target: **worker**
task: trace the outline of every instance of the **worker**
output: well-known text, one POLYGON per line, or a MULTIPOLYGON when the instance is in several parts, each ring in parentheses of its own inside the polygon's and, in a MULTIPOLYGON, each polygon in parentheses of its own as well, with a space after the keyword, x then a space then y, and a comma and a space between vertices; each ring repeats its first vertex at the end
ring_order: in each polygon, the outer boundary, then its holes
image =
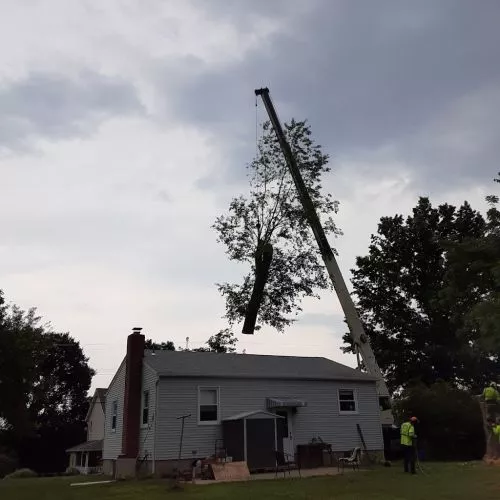
POLYGON ((489 425, 490 423, 492 436, 492 443, 493 445, 491 450, 492 454, 492 458, 496 459, 500 457, 500 418, 497 418, 496 422, 490 420, 489 425))
POLYGON ((416 416, 411 416, 408 420, 401 425, 401 445, 404 456, 404 472, 411 472, 412 475, 416 473, 415 467, 416 459, 416 440, 417 436, 415 430, 414 424, 416 424, 417 420, 416 416))
POLYGON ((495 382, 491 382, 483 391, 483 397, 486 404, 487 416, 493 419, 496 419, 498 411, 498 406, 500 402, 500 395, 497 389, 497 386, 495 382))

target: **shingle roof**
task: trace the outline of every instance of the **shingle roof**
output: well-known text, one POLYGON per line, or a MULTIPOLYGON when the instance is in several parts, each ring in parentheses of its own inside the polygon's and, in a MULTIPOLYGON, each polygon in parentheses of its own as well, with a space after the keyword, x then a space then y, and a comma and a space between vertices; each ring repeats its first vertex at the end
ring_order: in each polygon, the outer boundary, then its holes
POLYGON ((162 377, 210 377, 233 378, 281 379, 312 380, 341 380, 374 381, 373 377, 354 369, 322 357, 299 357, 241 354, 185 351, 153 351, 145 350, 145 362, 162 377))
POLYGON ((88 441, 75 446, 66 450, 66 452, 89 451, 101 451, 103 448, 103 440, 94 440, 92 441, 88 441))
POLYGON ((95 394, 99 399, 103 410, 105 413, 105 406, 107 389, 105 388, 97 388, 95 392, 95 394))
POLYGON ((89 418, 93 407, 98 398, 103 411, 105 414, 105 405, 107 389, 105 388, 96 388, 94 394, 90 400, 89 405, 88 411, 86 417, 86 421, 89 418))

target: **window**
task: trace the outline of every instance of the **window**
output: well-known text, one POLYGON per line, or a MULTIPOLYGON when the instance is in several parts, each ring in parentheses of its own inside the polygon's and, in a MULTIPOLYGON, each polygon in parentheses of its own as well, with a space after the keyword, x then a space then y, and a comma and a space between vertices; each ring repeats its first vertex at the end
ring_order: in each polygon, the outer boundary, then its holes
POLYGON ((115 400, 112 404, 112 412, 111 429, 114 433, 116 431, 117 421, 117 408, 118 404, 115 400))
POLYGON ((141 423, 143 426, 147 426, 149 421, 149 391, 144 391, 143 393, 142 408, 142 418, 141 423))
POLYGON ((338 393, 339 395, 339 409, 340 413, 357 413, 357 403, 356 398, 355 391, 351 389, 339 389, 338 393))
POLYGON ((199 388, 199 413, 198 417, 199 423, 218 423, 219 419, 219 392, 218 388, 199 388))

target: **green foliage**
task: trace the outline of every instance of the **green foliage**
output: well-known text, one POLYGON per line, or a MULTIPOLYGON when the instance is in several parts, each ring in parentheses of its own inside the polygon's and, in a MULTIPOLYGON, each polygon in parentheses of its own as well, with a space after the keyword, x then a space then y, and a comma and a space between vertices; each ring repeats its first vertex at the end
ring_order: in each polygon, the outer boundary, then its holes
MULTIPOLYGON (((235 347, 237 340, 230 328, 220 330, 217 334, 211 336, 206 343, 208 347, 202 347, 194 349, 192 351, 203 352, 218 352, 220 353, 233 352, 237 349, 235 347)), ((145 349, 154 350, 168 350, 175 351, 176 349, 174 343, 170 341, 158 343, 148 338, 145 343, 145 349)))
MULTIPOLYGON (((487 197, 490 207, 487 213, 486 226, 485 232, 479 237, 468 238, 461 242, 449 245, 448 250, 449 269, 447 276, 448 284, 443 294, 443 299, 449 303, 466 304, 464 311, 465 317, 465 324, 460 333, 467 336, 467 331, 478 332, 478 343, 483 350, 500 353, 500 212, 497 208, 498 196, 492 195, 487 197)), ((500 181, 497 177, 496 182, 500 181)))
POLYGON ((67 333, 54 332, 48 324, 42 324, 34 308, 26 312, 15 306, 7 307, 3 304, 0 308, 0 417, 3 429, 0 435, 0 444, 17 452, 21 466, 27 466, 40 471, 51 472, 65 468, 67 458, 64 450, 85 438, 85 418, 88 407, 87 393, 94 373, 78 342, 67 333))
POLYGON ((34 471, 28 468, 24 468, 16 470, 15 471, 5 476, 5 479, 32 478, 37 477, 37 473, 34 471))
POLYGON ((444 382, 438 382, 429 386, 422 384, 412 386, 404 390, 400 398, 394 405, 400 421, 404 421, 408 415, 415 415, 420 420, 417 425, 418 447, 426 451, 426 458, 438 460, 480 460, 485 452, 485 441, 481 411, 477 399, 468 392, 454 387, 444 382))
POLYGON ((0 451, 0 478, 2 478, 15 470, 17 466, 17 461, 11 453, 7 453, 1 450, 0 451))
MULTIPOLYGON (((427 198, 420 198, 411 216, 405 219, 400 215, 381 218, 376 235, 372 235, 369 254, 356 260, 357 269, 353 270, 353 284, 358 308, 378 361, 392 391, 405 386, 412 380, 419 380, 428 385, 441 380, 472 389, 478 390, 499 371, 499 353, 480 342, 480 333, 467 322, 467 315, 483 296, 467 285, 477 269, 472 261, 470 271, 461 272, 461 265, 450 263, 450 245, 459 245, 472 240, 482 240, 488 232, 488 223, 465 202, 459 209, 447 204, 433 207, 427 198)), ((343 340, 349 345, 343 350, 352 351, 351 338, 346 335, 343 340)))
POLYGON ((206 344, 209 346, 195 349, 193 351, 202 352, 206 352, 229 353, 237 351, 235 347, 237 340, 234 335, 230 328, 226 328, 221 330, 216 334, 210 337, 206 344))
POLYGON ((151 339, 147 339, 145 342, 145 349, 152 350, 165 350, 176 351, 175 346, 173 341, 162 342, 160 343, 155 342, 151 339))
MULTIPOLYGON (((225 245, 229 259, 247 264, 250 269, 240 283, 218 283, 219 290, 226 300, 226 317, 231 325, 244 319, 252 292, 256 269, 262 258, 262 252, 271 245, 273 249, 272 260, 258 315, 258 321, 281 331, 295 320, 289 316, 299 314, 301 301, 305 297, 316 297, 319 290, 330 288, 331 284, 316 246, 278 142, 270 124, 266 123, 258 146, 259 156, 249 164, 250 195, 234 198, 230 203, 228 213, 217 218, 214 225, 219 241, 225 245)), ((285 132, 317 211, 321 218, 327 234, 335 235, 340 233, 331 217, 332 213, 336 213, 338 204, 329 194, 323 195, 321 183, 323 175, 329 172, 328 157, 312 139, 309 125, 304 121, 293 121, 285 126, 285 132)))

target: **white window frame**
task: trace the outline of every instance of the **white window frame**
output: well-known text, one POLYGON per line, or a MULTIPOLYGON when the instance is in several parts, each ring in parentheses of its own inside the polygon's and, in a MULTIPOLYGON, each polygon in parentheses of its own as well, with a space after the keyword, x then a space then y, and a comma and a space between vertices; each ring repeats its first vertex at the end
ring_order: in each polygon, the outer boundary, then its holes
POLYGON ((220 397, 220 386, 199 386, 198 389, 197 415, 198 425, 202 426, 219 425, 221 421, 220 397), (211 421, 200 421, 200 414, 201 392, 205 390, 209 390, 216 391, 217 395, 217 420, 211 421))
POLYGON ((119 401, 116 400, 112 401, 111 416, 111 432, 115 433, 116 431, 118 420, 118 402, 119 401), (115 420, 115 425, 113 428, 113 417, 115 420))
POLYGON ((149 413, 151 405, 150 404, 150 393, 149 389, 146 389, 142 391, 141 412, 140 418, 141 420, 141 428, 147 428, 149 424, 149 419, 150 413, 149 413), (144 410, 146 409, 144 405, 145 400, 145 396, 146 392, 148 395, 148 408, 147 406, 148 411, 148 415, 147 422, 144 422, 143 418, 144 416, 144 410))
POLYGON ((356 388, 344 387, 339 387, 337 391, 338 406, 339 414, 340 415, 352 415, 359 414, 359 408, 358 403, 357 390, 356 388), (353 399, 355 404, 355 411, 345 411, 341 409, 341 405, 340 394, 341 391, 352 391, 353 395, 353 399))

